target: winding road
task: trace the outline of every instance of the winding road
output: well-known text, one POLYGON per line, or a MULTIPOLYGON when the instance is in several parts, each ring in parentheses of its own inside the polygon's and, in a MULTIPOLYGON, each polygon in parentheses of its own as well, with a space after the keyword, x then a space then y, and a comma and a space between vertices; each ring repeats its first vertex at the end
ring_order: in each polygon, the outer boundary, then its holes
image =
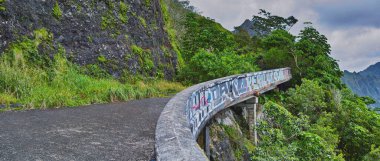
POLYGON ((37 161, 72 160, 88 161, 101 160, 129 160, 133 161, 142 160, 154 160, 155 127, 160 114, 166 104, 171 98, 153 98, 151 99, 137 100, 119 103, 99 105, 92 105, 83 107, 41 110, 35 110, 15 112, 6 112, 0 113, 0 160, 8 161, 29 160, 37 161))

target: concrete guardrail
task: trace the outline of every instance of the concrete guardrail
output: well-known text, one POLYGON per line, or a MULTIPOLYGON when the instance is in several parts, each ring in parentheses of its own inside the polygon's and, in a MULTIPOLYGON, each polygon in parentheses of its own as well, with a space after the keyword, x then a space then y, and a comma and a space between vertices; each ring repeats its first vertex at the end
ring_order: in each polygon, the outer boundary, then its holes
POLYGON ((168 102, 160 116, 157 124, 155 137, 156 141, 155 148, 158 161, 187 160, 201 161, 209 159, 197 143, 196 139, 201 131, 210 119, 216 114, 224 109, 253 97, 257 93, 263 93, 273 89, 278 85, 292 79, 290 68, 277 69, 237 75, 226 77, 198 84, 188 88, 177 94, 168 102))

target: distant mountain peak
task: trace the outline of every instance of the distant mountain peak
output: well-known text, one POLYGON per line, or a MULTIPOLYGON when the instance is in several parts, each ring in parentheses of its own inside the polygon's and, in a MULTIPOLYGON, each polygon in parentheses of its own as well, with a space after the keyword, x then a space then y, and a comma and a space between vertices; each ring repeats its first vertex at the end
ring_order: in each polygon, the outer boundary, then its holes
POLYGON ((235 28, 234 34, 235 33, 239 32, 239 30, 243 30, 247 31, 250 36, 254 36, 257 35, 255 31, 252 29, 254 22, 248 19, 246 19, 240 26, 236 27, 235 28))
POLYGON ((380 62, 378 62, 374 64, 369 66, 369 67, 364 70, 360 72, 358 72, 362 75, 369 75, 380 76, 380 62))
POLYGON ((366 70, 373 68, 380 69, 380 62, 378 62, 374 64, 369 66, 366 70))
POLYGON ((380 62, 379 62, 372 65, 371 65, 366 69, 362 71, 357 73, 355 72, 344 71, 344 76, 342 80, 352 91, 360 96, 369 96, 375 99, 376 100, 376 104, 370 106, 375 107, 380 107, 380 62))

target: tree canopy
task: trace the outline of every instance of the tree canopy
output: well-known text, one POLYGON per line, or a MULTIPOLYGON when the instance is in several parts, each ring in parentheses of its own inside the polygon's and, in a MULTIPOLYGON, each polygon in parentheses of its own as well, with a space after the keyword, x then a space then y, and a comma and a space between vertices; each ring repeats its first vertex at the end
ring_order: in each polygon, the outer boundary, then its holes
POLYGON ((252 154, 252 160, 378 160, 380 141, 380 115, 368 109, 366 105, 374 102, 371 98, 359 97, 342 84, 341 78, 343 73, 339 68, 337 61, 330 56, 331 48, 326 37, 310 24, 301 30, 297 36, 287 32, 298 20, 292 16, 285 18, 273 15, 262 9, 258 15, 253 16, 254 25, 251 27, 257 32, 259 36, 251 36, 241 28, 233 33, 225 29, 213 20, 194 13, 188 13, 183 24, 185 29, 184 38, 180 41, 181 51, 184 55, 185 65, 180 71, 178 79, 189 84, 196 83, 234 74, 286 67, 291 67, 293 79, 277 92, 266 94, 264 104, 264 112, 267 118, 261 121, 258 128, 261 140, 252 154))

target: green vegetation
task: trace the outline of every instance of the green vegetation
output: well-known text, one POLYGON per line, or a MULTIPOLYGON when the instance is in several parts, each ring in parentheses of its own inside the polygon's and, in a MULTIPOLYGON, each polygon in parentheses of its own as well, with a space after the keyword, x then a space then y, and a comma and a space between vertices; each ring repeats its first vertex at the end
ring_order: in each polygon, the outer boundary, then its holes
MULTIPOLYGON (((235 158, 242 158, 243 151, 249 151, 253 160, 379 160, 380 152, 380 115, 368 109, 366 105, 375 102, 370 98, 360 97, 354 94, 341 83, 342 74, 336 61, 330 57, 331 48, 326 37, 309 24, 296 35, 287 32, 298 20, 291 16, 287 18, 273 15, 263 9, 258 16, 254 16, 257 35, 250 35, 241 28, 237 28, 236 33, 232 33, 213 20, 202 16, 194 12, 188 1, 170 0, 160 0, 167 33, 171 44, 161 44, 162 55, 155 56, 149 48, 133 45, 129 46, 131 53, 126 53, 125 60, 120 61, 134 62, 137 70, 131 71, 126 69, 119 80, 112 77, 106 69, 102 68, 107 65, 114 67, 117 60, 109 59, 100 53, 96 63, 81 67, 67 61, 65 49, 55 41, 53 35, 43 28, 34 31, 32 36, 25 36, 13 42, 0 55, 0 104, 8 107, 4 110, 12 110, 11 105, 21 104, 17 109, 51 108, 66 106, 77 106, 96 103, 102 103, 158 96, 167 96, 184 88, 181 84, 155 79, 164 77, 164 70, 173 68, 174 63, 179 67, 174 74, 181 83, 192 84, 230 75, 274 68, 291 67, 293 78, 278 90, 264 94, 263 99, 265 117, 258 126, 260 137, 259 145, 255 147, 245 136, 232 127, 222 126, 219 130, 224 130, 233 144, 235 158), (165 59, 166 64, 157 63, 155 59, 165 59), (177 55, 170 52, 169 48, 173 48, 177 55), (172 58, 177 58, 179 62, 171 62, 172 58)), ((110 30, 115 37, 121 34, 122 25, 128 22, 128 12, 135 16, 144 27, 148 27, 145 19, 136 15, 124 1, 112 1, 107 0, 99 2, 108 5, 101 18, 101 30, 110 30)), ((62 18, 62 10, 56 1, 52 12, 56 19, 62 18)), ((2 5, 5 0, 0 0, 0 11, 6 9, 2 5)), ((128 42, 132 44, 127 35, 123 35, 128 42)), ((146 0, 145 4, 150 5, 152 1, 146 0)), ((93 37, 88 37, 88 41, 92 42, 93 37)))
POLYGON ((138 16, 138 18, 141 24, 146 28, 147 26, 146 20, 142 17, 140 16, 138 16))
MULTIPOLYGON (((281 87, 279 91, 265 94, 264 101, 266 102, 264 112, 268 119, 263 119, 258 128, 261 138, 259 144, 252 152, 252 160, 378 160, 380 141, 380 116, 365 105, 373 103, 372 99, 360 97, 354 94, 342 84, 341 79, 343 73, 339 68, 337 61, 330 57, 331 48, 326 37, 317 31, 310 23, 296 35, 287 32, 298 20, 292 16, 285 18, 273 15, 262 9, 258 16, 254 15, 256 35, 250 35, 243 28, 237 28, 235 33, 226 30, 219 24, 210 19, 193 12, 192 7, 188 5, 188 1, 175 1, 169 2, 165 1, 169 7, 162 6, 167 27, 178 37, 174 40, 177 44, 185 62, 179 71, 178 80, 188 84, 201 82, 233 74, 285 67, 291 67, 293 79, 281 87)), ((223 127, 224 131, 230 136, 230 140, 236 140, 233 130, 223 127)), ((240 158, 242 152, 240 147, 235 147, 235 157, 240 158)))
POLYGON ((293 25, 297 23, 298 21, 295 17, 291 16, 287 18, 284 18, 279 16, 273 15, 269 12, 266 11, 262 9, 260 9, 259 16, 255 15, 253 17, 253 25, 251 25, 256 27, 252 28, 256 33, 257 35, 255 36, 259 37, 263 37, 269 34, 274 30, 286 30, 290 29, 293 25))
POLYGON ((152 75, 153 73, 154 64, 151 52, 150 50, 145 50, 140 47, 136 46, 137 45, 132 45, 131 48, 133 53, 138 60, 140 67, 142 67, 140 73, 141 74, 145 76, 152 75))
POLYGON ((182 25, 176 25, 176 23, 179 24, 181 21, 183 15, 190 12, 190 10, 186 9, 185 6, 180 3, 180 1, 172 0, 160 0, 160 2, 161 8, 165 23, 165 29, 168 34, 170 42, 173 49, 177 54, 178 67, 177 69, 179 72, 184 65, 186 63, 184 62, 182 54, 179 48, 179 40, 181 39, 183 31, 183 27, 182 25))
MULTIPOLYGON (((1 54, 0 62, 0 103, 8 106, 14 103, 18 103, 22 105, 19 109, 31 109, 70 106, 68 107, 98 103, 102 103, 144 98, 149 97, 166 96, 174 93, 184 88, 178 83, 173 83, 162 80, 137 81, 132 83, 121 83, 115 79, 108 76, 98 76, 102 73, 98 67, 94 65, 90 65, 89 70, 82 70, 82 68, 67 61, 65 57, 65 50, 61 47, 49 50, 55 52, 53 59, 50 59, 47 54, 41 53, 40 48, 52 48, 53 36, 45 28, 35 31, 32 38, 25 37, 18 41, 11 44, 9 48, 1 54), (88 73, 85 71, 92 71, 95 73, 88 73)), ((97 58, 102 62, 107 61, 103 55, 97 58)), ((10 110, 9 107, 4 110, 10 110)))
POLYGON ((101 55, 98 57, 98 61, 101 63, 103 63, 107 62, 107 58, 103 55, 101 55))
POLYGON ((57 1, 56 2, 54 5, 53 10, 53 15, 56 19, 60 19, 62 16, 62 11, 57 1))
POLYGON ((226 133, 227 134, 229 139, 235 150, 234 151, 235 158, 238 160, 242 160, 243 158, 243 151, 246 150, 250 152, 253 152, 255 148, 255 146, 242 134, 236 129, 233 127, 225 125, 220 125, 226 133))
POLYGON ((17 98, 16 98, 13 96, 7 93, 1 93, 0 96, 0 104, 7 106, 9 106, 11 104, 17 103, 17 98))
POLYGON ((118 3, 117 3, 113 1, 107 1, 109 0, 105 1, 104 1, 107 7, 107 11, 104 12, 101 18, 101 22, 100 26, 102 30, 109 30, 112 32, 111 35, 113 37, 120 35, 121 31, 120 32, 122 24, 124 24, 128 23, 128 18, 129 20, 128 13, 129 9, 130 11, 130 6, 122 1, 118 3))
POLYGON ((0 0, 0 11, 5 11, 7 9, 3 6, 5 1, 5 0, 0 0))
POLYGON ((197 83, 234 74, 257 71, 259 68, 255 63, 257 56, 250 53, 241 53, 237 50, 238 44, 235 40, 234 35, 229 31, 225 29, 219 24, 212 20, 191 12, 186 14, 186 20, 183 24, 186 31, 181 39, 181 52, 186 63, 183 65, 178 78, 186 84, 197 83))
POLYGON ((145 0, 145 4, 148 8, 151 4, 151 0, 145 0))
POLYGON ((186 84, 202 82, 222 77, 236 74, 257 71, 258 69, 253 63, 256 59, 251 55, 238 55, 232 51, 226 51, 222 52, 217 55, 210 52, 204 50, 200 50, 200 51, 196 53, 181 71, 180 79, 183 79, 186 84))
POLYGON ((127 13, 129 9, 129 6, 123 2, 121 0, 119 4, 119 9, 118 18, 119 18, 121 22, 126 23, 128 22, 128 18, 127 13))

